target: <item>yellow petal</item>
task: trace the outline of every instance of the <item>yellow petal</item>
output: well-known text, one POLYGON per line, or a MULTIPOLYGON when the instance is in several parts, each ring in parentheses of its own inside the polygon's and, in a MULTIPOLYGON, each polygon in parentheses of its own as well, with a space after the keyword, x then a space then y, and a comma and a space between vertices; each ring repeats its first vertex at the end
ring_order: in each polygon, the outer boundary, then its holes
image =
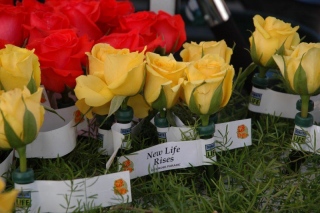
POLYGON ((285 66, 283 57, 280 55, 273 55, 273 58, 282 74, 283 76, 284 74, 285 66))
POLYGON ((220 85, 221 81, 210 81, 212 82, 207 82, 196 89, 194 93, 195 100, 199 108, 201 114, 207 114, 209 110, 212 97, 214 93, 218 87, 220 85))
POLYGON ((137 53, 132 53, 126 54, 120 55, 122 54, 117 54, 107 55, 106 58, 104 66, 105 74, 105 80, 108 86, 110 86, 114 88, 118 87, 126 81, 129 72, 134 69, 138 67, 143 63, 144 55, 142 54, 137 53))
POLYGON ((12 212, 15 202, 17 196, 19 192, 18 190, 11 190, 11 191, 3 193, 0 194, 0 212, 3 213, 8 213, 12 212))
POLYGON ((115 81, 108 85, 108 87, 113 94, 121 96, 132 96, 137 94, 141 90, 145 80, 145 63, 140 63, 139 65, 133 68, 122 76, 119 76, 119 79, 116 79, 115 81))
POLYGON ((163 86, 163 90, 165 94, 166 98, 167 106, 166 105, 167 109, 168 109, 172 108, 175 104, 176 105, 180 96, 181 89, 181 85, 183 82, 183 78, 180 78, 180 79, 177 85, 172 84, 168 84, 163 86))
POLYGON ((110 102, 106 103, 106 104, 99 107, 93 107, 92 112, 94 112, 96 114, 103 115, 107 115, 109 112, 111 102, 110 102))
POLYGON ((265 23, 265 20, 259 15, 255 15, 253 18, 253 22, 256 29, 262 34, 265 39, 269 39, 271 37, 268 33, 263 27, 265 23))
POLYGON ((4 192, 5 187, 5 183, 3 179, 1 177, 0 179, 0 194, 3 190, 4 192))
POLYGON ((81 113, 85 115, 88 119, 92 119, 93 117, 92 110, 88 110, 90 109, 90 105, 89 107, 85 102, 85 99, 79 99, 81 100, 77 100, 75 104, 75 105, 79 110, 81 113))
POLYGON ((96 107, 104 105, 112 99, 114 95, 113 94, 108 88, 105 82, 104 82, 99 78, 95 76, 89 75, 87 76, 79 76, 76 80, 76 86, 74 90, 77 98, 80 99, 85 99, 86 104, 90 106, 96 107))
POLYGON ((134 117, 139 118, 143 118, 147 117, 151 108, 150 107, 145 100, 142 95, 138 94, 137 95, 130 97, 127 104, 133 108, 134 113, 134 117))
POLYGON ((303 68, 306 72, 307 78, 308 90, 309 94, 313 94, 315 91, 319 89, 320 85, 320 48, 312 48, 303 56, 301 64, 303 68))
POLYGON ((159 97, 161 90, 162 85, 167 84, 169 81, 171 84, 171 81, 165 78, 156 72, 155 72, 153 68, 148 65, 146 66, 147 68, 146 81, 144 89, 144 96, 146 100, 150 105, 159 97))
POLYGON ((190 99, 193 91, 195 87, 196 87, 202 83, 203 83, 203 80, 197 81, 192 82, 188 81, 185 80, 182 85, 183 87, 183 98, 185 101, 187 105, 189 105, 190 99))
POLYGON ((235 73, 233 68, 231 65, 230 68, 227 70, 226 75, 223 82, 223 94, 222 101, 220 105, 220 109, 221 108, 227 105, 230 99, 232 92, 233 83, 234 73, 235 73))
POLYGON ((89 66, 89 73, 90 75, 94 75, 98 77, 103 80, 104 80, 104 65, 103 61, 101 61, 96 58, 90 54, 88 54, 89 66))
POLYGON ((5 183, 0 177, 0 212, 3 213, 8 213, 12 212, 16 198, 19 192, 19 191, 14 189, 10 191, 2 193, 1 193, 5 188, 5 183))

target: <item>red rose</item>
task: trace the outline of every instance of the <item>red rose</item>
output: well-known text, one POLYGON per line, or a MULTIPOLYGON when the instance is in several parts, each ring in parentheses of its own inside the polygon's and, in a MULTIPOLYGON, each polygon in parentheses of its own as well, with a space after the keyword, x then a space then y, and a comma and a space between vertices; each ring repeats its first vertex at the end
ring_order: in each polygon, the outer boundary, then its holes
POLYGON ((30 43, 34 40, 36 39, 45 37, 52 33, 54 30, 67 29, 71 27, 69 20, 66 16, 58 12, 54 12, 36 11, 37 12, 32 12, 30 15, 30 26, 26 26, 26 29, 30 30, 29 31, 29 38, 28 42, 30 43))
POLYGON ((75 78, 83 74, 82 65, 86 58, 85 53, 90 51, 93 45, 93 41, 89 41, 86 36, 78 37, 74 30, 58 30, 46 37, 41 39, 35 40, 27 45, 27 49, 35 49, 35 53, 39 58, 41 70, 41 82, 45 88, 51 91, 60 93, 65 89, 65 85, 73 89, 76 85, 75 78))
POLYGON ((96 24, 100 16, 100 1, 91 1, 67 0, 69 1, 63 0, 46 0, 46 4, 54 7, 62 13, 67 16, 72 26, 76 28, 78 36, 88 35, 89 38, 95 40, 101 38, 103 34, 96 24))
POLYGON ((15 0, 0 0, 0 4, 4 4, 13 5, 14 1, 15 0))
POLYGON ((186 33, 184 21, 180 15, 173 15, 173 16, 165 12, 159 10, 156 21, 152 26, 152 27, 158 34, 158 35, 164 39, 166 43, 165 47, 166 51, 167 54, 176 52, 180 49, 182 45, 186 40, 186 33))
POLYGON ((137 51, 141 52, 147 46, 146 52, 153 52, 156 48, 160 46, 162 47, 164 46, 164 42, 161 37, 156 37, 156 35, 149 37, 141 35, 138 30, 133 30, 127 33, 113 33, 103 37, 96 42, 99 43, 107 43, 114 47, 115 48, 119 49, 126 48, 130 49, 131 52, 137 51))
POLYGON ((117 30, 117 31, 128 32, 134 29, 138 30, 143 33, 146 34, 147 34, 151 33, 150 28, 155 22, 156 20, 156 15, 154 12, 150 11, 141 11, 139 12, 134 13, 124 16, 120 17, 119 22, 120 26, 117 30))
POLYGON ((6 5, 2 4, 4 5, 0 5, 0 48, 4 48, 5 43, 6 44, 13 44, 13 45, 21 47, 24 43, 27 36, 26 32, 23 27, 23 25, 25 22, 27 15, 20 6, 6 5))
POLYGON ((119 25, 119 17, 130 14, 134 12, 134 6, 132 2, 128 0, 119 1, 113 0, 101 0, 100 3, 100 16, 98 21, 97 24, 103 33, 106 34, 111 31, 116 27, 119 25))
POLYGON ((33 11, 53 11, 53 8, 47 5, 41 3, 36 0, 23 0, 22 2, 18 1, 17 0, 16 4, 22 6, 26 12, 31 13, 33 11))

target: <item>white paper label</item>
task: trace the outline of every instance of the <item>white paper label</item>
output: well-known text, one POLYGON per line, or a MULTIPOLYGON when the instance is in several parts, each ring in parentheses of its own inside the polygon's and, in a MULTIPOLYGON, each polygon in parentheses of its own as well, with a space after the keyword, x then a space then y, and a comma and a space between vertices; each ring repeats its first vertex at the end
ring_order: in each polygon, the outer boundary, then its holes
POLYGON ((157 127, 158 139, 159 143, 164 143, 168 141, 167 138, 167 134, 169 130, 169 128, 167 127, 161 127, 163 128, 157 127))
POLYGON ((103 154, 110 155, 114 152, 113 135, 111 130, 98 129, 98 139, 101 140, 102 144, 101 150, 104 150, 103 154))
POLYGON ((308 128, 303 128, 299 126, 295 125, 292 140, 292 145, 293 149, 310 152, 316 154, 320 154, 320 139, 319 141, 320 135, 320 127, 315 125, 312 126, 308 128))
POLYGON ((150 11, 152 11, 156 13, 160 10, 164 11, 172 15, 176 14, 175 13, 175 7, 176 1, 174 0, 150 0, 150 11))
MULTIPOLYGON (((75 148, 77 136, 74 119, 74 112, 77 110, 75 106, 65 108, 61 109, 57 109, 56 112, 65 119, 65 121, 55 114, 48 112, 45 113, 44 122, 36 139, 31 143, 26 146, 26 152, 27 158, 55 158, 63 156, 71 152, 75 148)), ((18 157, 17 151, 16 156, 18 157)))
MULTIPOLYGON (((175 169, 208 165, 215 160, 215 151, 220 151, 233 149, 246 146, 250 146, 252 144, 251 133, 251 119, 246 119, 226 123, 216 124, 216 132, 213 138, 206 140, 201 139, 189 141, 181 141, 185 134, 194 134, 191 127, 169 127, 168 136, 168 143, 159 144, 119 158, 119 170, 128 171, 130 172, 130 177, 134 178, 147 175, 154 172, 158 172, 175 169)), ((114 134, 114 141, 120 140, 119 135, 114 134)))
POLYGON ((105 207, 133 201, 132 200, 130 178, 128 172, 119 172, 111 174, 98 176, 90 178, 78 179, 71 181, 64 180, 62 181, 41 181, 43 180, 36 181, 30 184, 15 184, 15 188, 22 192, 16 201, 16 212, 22 213, 29 212, 32 213, 37 212, 41 212, 59 213, 79 211, 84 210, 84 205, 91 208, 100 206, 105 207))
MULTIPOLYGON (((290 118, 294 119, 296 114, 299 112, 296 109, 296 104, 300 97, 299 95, 288 94, 274 91, 270 89, 260 89, 252 86, 252 91, 250 97, 249 110, 254 112, 279 116, 286 118, 290 118)), ((314 110, 309 114, 312 114, 316 122, 320 122, 320 95, 312 96, 310 99, 314 101, 314 110)))

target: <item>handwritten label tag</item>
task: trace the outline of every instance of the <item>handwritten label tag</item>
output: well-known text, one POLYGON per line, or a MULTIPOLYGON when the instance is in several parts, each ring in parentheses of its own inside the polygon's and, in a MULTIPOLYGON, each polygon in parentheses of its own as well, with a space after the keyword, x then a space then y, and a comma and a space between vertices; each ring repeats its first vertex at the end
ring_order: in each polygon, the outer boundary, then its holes
MULTIPOLYGON (((248 107, 250 111, 264 114, 268 114, 272 115, 279 116, 286 118, 290 118, 294 119, 296 114, 299 112, 296 109, 296 104, 300 97, 299 95, 296 95, 278 92, 270 89, 260 89, 252 86, 252 90, 250 98, 250 102, 248 107)), ((315 121, 320 122, 320 95, 312 96, 310 99, 314 101, 314 110, 309 113, 313 115, 315 121)))
POLYGON ((111 174, 98 176, 90 178, 78 179, 71 181, 66 180, 60 181, 41 181, 43 180, 36 181, 30 184, 15 184, 15 188, 21 191, 21 192, 16 201, 16 212, 22 213, 29 212, 31 213, 36 212, 46 212, 57 213, 72 212, 79 208, 77 211, 84 211, 84 206, 92 208, 100 206, 101 207, 105 207, 133 201, 132 200, 130 179, 129 172, 120 172, 111 174))

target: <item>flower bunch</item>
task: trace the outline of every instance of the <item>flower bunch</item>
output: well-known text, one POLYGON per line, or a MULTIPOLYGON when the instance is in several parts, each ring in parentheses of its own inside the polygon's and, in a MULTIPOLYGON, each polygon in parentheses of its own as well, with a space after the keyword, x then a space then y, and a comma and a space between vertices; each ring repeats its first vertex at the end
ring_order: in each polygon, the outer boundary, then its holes
MULTIPOLYGON (((145 76, 145 69, 144 52, 132 52, 128 49, 116 49, 109 45, 110 44, 96 44, 92 49, 91 53, 88 53, 89 63, 89 74, 80 76, 76 80, 77 84, 75 88, 75 93, 78 99, 76 105, 82 113, 86 115, 88 118, 92 118, 94 113, 101 115, 112 114, 122 105, 126 106, 130 98, 138 100, 135 102, 140 105, 139 101, 144 100, 138 96, 143 87, 145 76), (111 114, 109 111, 112 99, 114 104, 112 105, 111 114)), ((135 114, 137 117, 141 117, 138 111, 143 107, 140 107, 135 110, 135 114)))
POLYGON ((320 54, 320 43, 308 43, 302 42, 283 55, 279 55, 277 54, 272 57, 278 66, 282 75, 286 86, 289 92, 300 95, 302 101, 301 116, 306 118, 308 115, 308 105, 310 96, 314 95, 318 95, 320 92, 320 60, 319 62, 320 54))
POLYGON ((163 48, 165 54, 177 52, 186 39, 186 35, 184 21, 180 15, 175 15, 173 16, 163 11, 159 11, 157 14, 151 11, 142 11, 126 15, 119 18, 119 24, 112 33, 101 38, 98 42, 108 43, 116 48, 128 48, 132 51, 142 51, 147 46, 146 52, 153 52, 159 47, 163 48))
POLYGON ((265 19, 259 15, 255 15, 253 18, 253 23, 255 27, 254 31, 249 39, 250 45, 250 51, 251 57, 253 61, 259 68, 259 77, 264 78, 266 77, 266 72, 271 68, 276 68, 276 65, 274 61, 272 56, 275 54, 284 54, 285 49, 289 49, 293 46, 295 46, 300 43, 300 37, 297 31, 299 28, 299 26, 291 27, 291 24, 271 16, 269 16, 265 19))
POLYGON ((233 66, 229 64, 232 53, 232 49, 228 48, 224 40, 217 42, 216 41, 210 42, 201 42, 198 45, 194 43, 184 45, 185 49, 181 51, 181 56, 185 62, 190 60, 186 70, 186 79, 183 84, 183 98, 188 106, 190 111, 200 116, 202 125, 206 127, 209 123, 210 114, 211 116, 221 110, 228 102, 232 94, 233 80, 235 72, 233 66))
POLYGON ((23 172, 27 169, 26 164, 25 147, 35 139, 44 121, 44 108, 41 104, 42 88, 40 88, 40 71, 38 58, 33 51, 7 44, 4 49, 0 49, 0 134, 0 148, 8 149, 9 148, 13 148, 18 151, 20 158, 20 171, 23 172))
POLYGON ((10 23, 10 26, 2 28, 6 30, 0 30, 0 48, 7 44, 13 44, 21 47, 25 45, 27 49, 34 49, 36 54, 39 58, 42 72, 41 81, 45 88, 50 91, 58 93, 67 92, 75 87, 75 79, 79 76, 83 74, 87 64, 87 58, 84 52, 89 52, 94 44, 99 43, 108 43, 116 48, 128 48, 132 51, 142 51, 146 45, 148 51, 153 51, 159 47, 165 49, 165 52, 174 52, 178 50, 186 39, 186 34, 184 28, 184 23, 180 15, 172 16, 164 12, 160 12, 156 14, 152 12, 136 12, 132 2, 128 0, 121 1, 115 0, 46 0, 43 4, 35 0, 25 0, 21 2, 18 1, 16 5, 0 4, 0 22, 6 25, 10 23))
POLYGON ((125 103, 132 106, 136 117, 140 118, 147 117, 149 109, 154 109, 160 113, 160 117, 166 118, 166 112, 183 100, 185 104, 187 104, 191 112, 197 114, 201 119, 203 127, 209 125, 209 117, 218 112, 227 104, 231 96, 234 73, 234 67, 229 64, 232 53, 232 49, 227 46, 224 40, 217 42, 218 41, 195 43, 185 43, 181 55, 184 61, 177 61, 172 54, 164 56, 157 53, 149 52, 132 52, 128 49, 116 49, 107 44, 102 43, 96 44, 88 54, 89 62, 89 70, 88 75, 81 76, 76 79, 77 83, 75 89, 75 93, 78 99, 76 105, 82 113, 89 118, 93 118, 94 114, 103 115, 111 115, 125 103))

